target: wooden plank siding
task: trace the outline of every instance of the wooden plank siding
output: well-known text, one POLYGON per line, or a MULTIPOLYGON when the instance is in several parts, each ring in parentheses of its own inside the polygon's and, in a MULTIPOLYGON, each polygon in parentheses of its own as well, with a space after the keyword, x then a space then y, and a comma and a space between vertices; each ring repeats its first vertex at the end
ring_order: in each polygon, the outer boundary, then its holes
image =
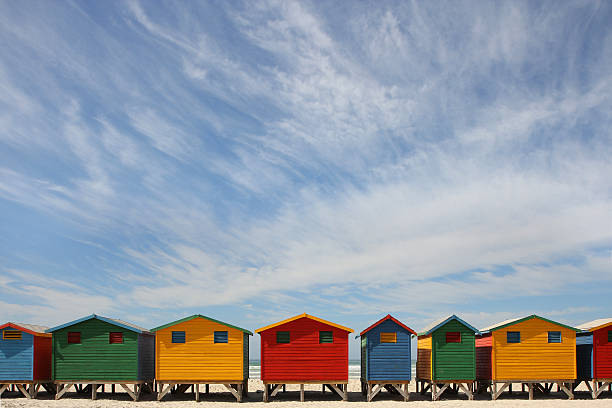
POLYGON ((490 333, 483 336, 481 335, 476 337, 475 345, 476 347, 476 378, 479 380, 492 380, 492 336, 490 333))
POLYGON ((52 337, 34 336, 34 353, 33 380, 50 380, 52 377, 51 369, 52 353, 52 337))
POLYGON ((433 380, 475 380, 475 334, 473 330, 467 327, 457 320, 451 320, 432 333, 432 358, 433 380), (446 332, 460 332, 460 342, 447 342, 446 332))
POLYGON ((121 327, 93 318, 70 326, 59 329, 53 332, 53 372, 54 380, 68 380, 133 381, 139 380, 138 359, 138 338, 139 334, 121 327), (115 344, 109 344, 109 332, 123 332, 123 343, 115 344), (81 332, 81 344, 67 344, 68 332, 81 332))
POLYGON ((155 379, 155 336, 150 334, 143 334, 141 333, 138 338, 138 378, 141 380, 155 379))
POLYGON ((538 318, 531 318, 492 332, 493 342, 493 353, 492 374, 493 380, 517 380, 544 379, 549 380, 576 379, 576 332, 563 326, 538 318), (548 331, 561 331, 561 343, 548 343, 548 331), (507 343, 507 331, 520 332, 520 343, 507 343))
POLYGON ((612 342, 608 342, 609 336, 608 331, 612 331, 612 325, 593 331, 594 365, 594 378, 599 379, 612 379, 612 342))
POLYGON ((411 380, 411 333, 407 330, 391 320, 385 320, 363 335, 367 337, 367 379, 371 381, 396 380, 411 380), (385 343, 381 342, 381 333, 396 333, 396 341, 385 343))
POLYGON ((156 331, 156 380, 161 381, 206 381, 225 380, 242 381, 248 377, 248 351, 245 356, 245 346, 248 350, 248 344, 245 344, 245 334, 248 342, 248 335, 242 331, 201 317, 197 317, 156 331), (214 331, 228 331, 228 343, 214 343, 214 331), (185 331, 185 343, 172 343, 172 331, 185 331))
POLYGON ((417 379, 424 379, 431 380, 431 374, 432 370, 431 365, 431 361, 432 349, 427 349, 417 348, 417 360, 416 373, 417 379))
POLYGON ((432 335, 426 335, 424 336, 419 336, 417 342, 417 365, 416 370, 417 378, 424 379, 432 379, 432 365, 431 367, 432 359, 432 335))
POLYGON ((260 331, 262 352, 261 357, 261 377, 263 381, 348 381, 348 332, 333 326, 305 317, 260 331), (333 331, 333 343, 319 343, 319 331, 333 331), (276 335, 278 331, 290 333, 290 343, 277 344, 276 335))
POLYGON ((34 335, 25 332, 21 332, 21 339, 5 340, 3 334, 4 330, 17 330, 11 327, 0 330, 0 380, 33 380, 34 342, 34 335))
POLYGON ((250 339, 248 333, 243 333, 243 380, 248 380, 249 378, 249 343, 250 339))

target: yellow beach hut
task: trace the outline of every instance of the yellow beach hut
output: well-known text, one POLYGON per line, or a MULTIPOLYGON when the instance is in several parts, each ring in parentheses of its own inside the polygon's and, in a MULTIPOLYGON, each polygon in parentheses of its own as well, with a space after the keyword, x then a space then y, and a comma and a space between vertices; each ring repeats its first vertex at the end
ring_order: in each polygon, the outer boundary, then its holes
POLYGON ((549 393, 555 384, 573 400, 572 384, 577 377, 576 360, 576 333, 578 329, 535 315, 523 318, 505 321, 481 330, 476 339, 476 374, 479 391, 485 388, 490 388, 492 398, 496 399, 507 389, 511 392, 513 383, 521 384, 522 388, 528 387, 529 399, 533 398, 533 391, 549 393))
POLYGON ((204 384, 206 394, 209 390, 209 384, 222 384, 240 403, 248 391, 249 359, 249 336, 253 334, 245 329, 199 314, 187 317, 152 329, 155 334, 155 361, 156 379, 158 386, 158 400, 162 399, 171 389, 176 393, 183 393, 191 387, 198 402, 200 395, 200 384, 204 384))

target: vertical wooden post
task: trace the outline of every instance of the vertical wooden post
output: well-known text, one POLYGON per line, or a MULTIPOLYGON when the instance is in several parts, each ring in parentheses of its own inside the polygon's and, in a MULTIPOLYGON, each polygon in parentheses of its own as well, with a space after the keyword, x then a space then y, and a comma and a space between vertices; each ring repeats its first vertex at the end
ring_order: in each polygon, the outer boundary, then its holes
POLYGON ((268 384, 264 384, 264 391, 263 400, 266 404, 267 403, 269 399, 268 397, 269 393, 269 389, 268 384))
POLYGON ((496 400, 497 398, 497 382, 493 382, 492 385, 491 390, 492 388, 491 396, 492 394, 492 400, 496 400))
POLYGON ((91 384, 91 398, 92 400, 96 400, 97 398, 97 385, 95 384, 91 384))
POLYGON ((529 400, 533 400, 533 387, 534 389, 533 385, 535 384, 531 383, 528 383, 529 396, 529 400))
POLYGON ((243 384, 241 383, 237 385, 238 398, 238 402, 241 403, 243 399, 243 384))
POLYGON ((304 384, 300 384, 300 401, 303 402, 304 402, 304 384))
POLYGON ((209 384, 206 384, 205 389, 205 393, 208 394, 209 394, 209 384))
POLYGON ((195 398, 196 402, 199 402, 200 400, 199 388, 199 384, 195 384, 195 398))
POLYGON ((325 384, 322 384, 322 394, 325 394, 325 384))
POLYGON ((509 386, 508 390, 509 394, 512 394, 512 383, 510 383, 509 386))

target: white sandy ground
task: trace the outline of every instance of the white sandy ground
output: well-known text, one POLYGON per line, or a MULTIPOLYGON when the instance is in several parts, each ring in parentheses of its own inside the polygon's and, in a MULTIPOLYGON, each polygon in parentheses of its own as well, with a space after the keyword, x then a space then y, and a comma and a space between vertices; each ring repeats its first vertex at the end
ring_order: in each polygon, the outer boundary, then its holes
POLYGON ((549 395, 535 394, 534 401, 529 401, 527 393, 515 392, 511 395, 505 394, 493 403, 488 394, 477 395, 475 401, 469 401, 464 394, 444 396, 441 401, 434 402, 430 401, 430 395, 416 394, 414 381, 410 386, 411 396, 408 402, 401 401, 396 397, 384 391, 378 394, 374 401, 370 403, 365 402, 360 392, 360 380, 351 380, 349 384, 349 402, 344 402, 328 391, 323 396, 320 385, 305 386, 305 403, 299 403, 299 386, 293 385, 287 387, 287 393, 279 393, 268 405, 262 402, 263 383, 259 380, 249 380, 249 398, 239 406, 234 398, 220 386, 211 386, 209 396, 203 393, 204 386, 201 386, 201 401, 196 404, 193 394, 189 393, 179 396, 169 395, 161 402, 156 402, 152 394, 143 394, 141 401, 134 402, 123 392, 113 395, 109 393, 98 393, 98 400, 92 401, 89 394, 78 394, 70 392, 58 401, 53 400, 46 392, 40 392, 37 400, 30 400, 12 393, 4 393, 0 403, 0 408, 27 407, 41 407, 74 408, 80 407, 95 408, 110 408, 135 407, 142 408, 155 407, 159 408, 194 407, 229 408, 257 406, 262 407, 315 407, 319 408, 330 407, 344 408, 367 407, 371 408, 414 407, 446 408, 451 407, 470 407, 474 408, 493 407, 612 407, 612 393, 606 391, 596 400, 592 400, 589 394, 579 391, 587 389, 582 385, 578 390, 575 400, 567 400, 566 394, 554 392, 549 395))

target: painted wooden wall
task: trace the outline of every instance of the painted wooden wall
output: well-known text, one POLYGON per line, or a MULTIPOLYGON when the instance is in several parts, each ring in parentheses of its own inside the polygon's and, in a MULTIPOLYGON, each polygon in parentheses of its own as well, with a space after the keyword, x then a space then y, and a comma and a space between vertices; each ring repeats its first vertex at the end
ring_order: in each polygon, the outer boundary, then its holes
POLYGON ((411 333, 396 323, 389 319, 379 324, 363 335, 367 338, 367 354, 366 358, 367 368, 367 380, 411 380, 411 333), (396 343, 380 343, 380 332, 396 332, 396 343))
POLYGON ((147 380, 155 378, 155 335, 147 334, 140 333, 138 339, 138 378, 142 380, 145 379, 147 380))
POLYGON ((475 333, 463 324, 456 320, 451 320, 444 325, 437 329, 432 334, 432 367, 433 371, 432 375, 434 380, 475 380, 475 333), (461 332, 461 341, 458 343, 446 343, 446 332, 461 332))
POLYGON ((587 335, 577 335, 576 340, 576 348, 577 370, 577 378, 581 380, 589 380, 593 378, 593 336, 591 332, 587 335))
POLYGON ((348 381, 348 332, 308 318, 301 318, 290 322, 261 332, 261 376, 264 381, 288 380, 333 381, 348 381), (276 344, 276 335, 277 331, 290 331, 291 342, 287 344, 276 344), (319 331, 333 331, 333 343, 319 343, 319 331))
POLYGON ((572 330, 538 318, 534 318, 497 330, 493 332, 493 380, 515 380, 544 379, 548 380, 563 379, 576 379, 576 333, 572 330), (507 331, 521 331, 521 343, 507 343, 507 331), (561 331, 562 343, 548 343, 548 331, 561 331))
POLYGON ((55 380, 104 380, 108 381, 133 380, 139 380, 138 340, 139 334, 121 327, 96 319, 91 319, 57 330, 53 332, 53 375, 55 380), (81 331, 81 344, 67 344, 67 333, 75 331, 81 331), (109 332, 123 332, 123 344, 109 344, 109 332))
POLYGON ((52 337, 47 335, 48 336, 34 336, 34 353, 33 380, 51 380, 52 376, 51 363, 52 365, 52 337))
POLYGON ((419 336, 417 343, 417 361, 416 374, 418 379, 431 379, 432 372, 432 368, 431 364, 432 360, 432 338, 431 334, 426 336, 419 336))
POLYGON ((612 342, 608 342, 608 331, 612 330, 612 326, 609 326, 595 331, 593 334, 594 360, 594 378, 601 379, 612 379, 612 342))
POLYGON ((476 348, 476 378, 479 380, 492 380, 492 336, 490 333, 485 335, 476 336, 475 344, 476 348))
POLYGON ((156 380, 179 381, 177 380, 229 380, 242 381, 248 377, 248 335, 241 331, 204 318, 196 318, 156 331, 156 380), (214 343, 214 331, 228 331, 228 343, 214 343), (172 343, 172 331, 185 331, 185 343, 172 343), (247 347, 247 352, 245 357, 245 346, 247 347), (245 345, 245 336, 247 341, 245 345))
POLYGON ((34 335, 25 332, 21 332, 23 337, 19 340, 3 340, 3 330, 16 330, 12 328, 7 328, 0 331, 0 380, 33 380, 33 367, 34 349, 33 345, 34 335))

